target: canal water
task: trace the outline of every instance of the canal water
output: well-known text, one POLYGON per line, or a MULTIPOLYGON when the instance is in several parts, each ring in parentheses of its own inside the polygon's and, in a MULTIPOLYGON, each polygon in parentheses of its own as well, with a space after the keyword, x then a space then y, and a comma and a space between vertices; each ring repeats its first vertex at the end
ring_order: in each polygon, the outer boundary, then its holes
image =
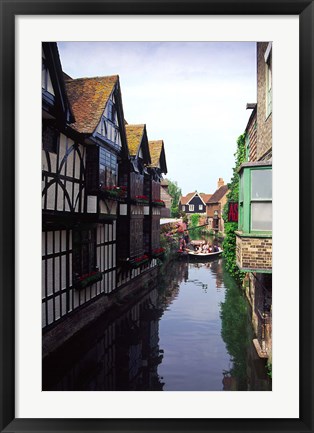
POLYGON ((224 268, 223 258, 205 263, 198 263, 185 260, 173 261, 161 270, 159 279, 153 286, 144 288, 141 298, 118 305, 116 310, 102 318, 43 363, 43 390, 107 390, 204 391, 231 390, 252 391, 271 390, 271 382, 266 372, 265 361, 258 358, 252 342, 253 337, 250 319, 250 308, 242 292, 224 268))

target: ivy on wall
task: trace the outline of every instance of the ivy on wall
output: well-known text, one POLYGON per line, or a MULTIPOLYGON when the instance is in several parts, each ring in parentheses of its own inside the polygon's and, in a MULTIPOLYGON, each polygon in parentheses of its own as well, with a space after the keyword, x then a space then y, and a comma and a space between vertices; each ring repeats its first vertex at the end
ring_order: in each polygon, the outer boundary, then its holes
POLYGON ((228 203, 231 201, 238 201, 239 197, 239 176, 237 171, 241 164, 246 161, 246 149, 245 142, 246 134, 244 133, 237 138, 237 149, 234 155, 235 157, 235 165, 233 169, 233 176, 230 183, 228 184, 229 192, 227 196, 227 201, 223 213, 223 218, 225 222, 225 238, 223 242, 223 255, 225 259, 226 267, 230 274, 236 279, 238 283, 241 283, 245 274, 239 270, 236 264, 236 237, 235 232, 238 227, 238 223, 228 222, 228 203))

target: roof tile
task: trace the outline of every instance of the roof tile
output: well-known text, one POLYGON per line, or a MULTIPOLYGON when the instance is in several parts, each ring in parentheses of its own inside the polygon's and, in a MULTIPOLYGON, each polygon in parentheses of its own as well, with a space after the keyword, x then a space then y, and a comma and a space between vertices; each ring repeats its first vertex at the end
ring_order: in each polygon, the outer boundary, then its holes
POLYGON ((219 202, 224 195, 228 192, 228 185, 224 185, 217 189, 207 202, 207 203, 212 204, 210 203, 215 203, 219 202))
POLYGON ((144 132, 145 126, 144 124, 135 125, 131 125, 127 124, 125 125, 127 140, 129 150, 129 154, 132 156, 136 156, 138 152, 139 147, 141 143, 144 132))
POLYGON ((68 96, 76 121, 72 126, 80 133, 92 134, 96 128, 100 120, 106 105, 115 86, 119 79, 118 74, 113 76, 101 77, 71 79, 65 80, 65 83, 68 96))
POLYGON ((159 164, 162 149, 163 145, 163 140, 156 140, 152 141, 148 141, 150 154, 151 160, 151 166, 153 167, 157 167, 159 164))

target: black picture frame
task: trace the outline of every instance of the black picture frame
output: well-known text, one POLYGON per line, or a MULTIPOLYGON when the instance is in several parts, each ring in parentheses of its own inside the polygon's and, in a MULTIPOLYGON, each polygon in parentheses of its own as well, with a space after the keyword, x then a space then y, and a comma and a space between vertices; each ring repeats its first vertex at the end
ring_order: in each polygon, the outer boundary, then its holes
MULTIPOLYGON (((314 38, 313 34, 314 14, 314 1, 280 0, 217 0, 179 1, 173 0, 155 1, 112 1, 48 0, 30 1, 0 0, 1 58, 1 118, 0 171, 1 175, 0 188, 0 275, 1 367, 0 422, 1 432, 92 432, 96 431, 113 432, 253 432, 313 432, 313 322, 312 318, 313 306, 313 187, 312 170, 313 166, 314 92, 313 80, 314 38), (15 36, 15 24, 14 20, 16 15, 52 15, 98 15, 119 14, 132 15, 136 14, 187 15, 299 15, 300 31, 300 174, 299 182, 300 192, 300 348, 300 417, 296 419, 249 419, 39 419, 19 419, 15 417, 15 370, 14 366, 15 352, 14 334, 15 330, 15 223, 15 150, 14 146, 15 126, 14 116, 15 36)), ((291 197, 291 206, 297 205, 291 197)), ((260 410, 265 415, 267 407, 260 410)))

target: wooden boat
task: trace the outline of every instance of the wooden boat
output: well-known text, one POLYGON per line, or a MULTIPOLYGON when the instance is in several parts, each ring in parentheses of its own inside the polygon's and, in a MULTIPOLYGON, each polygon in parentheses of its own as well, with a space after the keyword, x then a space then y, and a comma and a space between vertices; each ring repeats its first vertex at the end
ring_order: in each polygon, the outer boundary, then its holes
POLYGON ((187 251, 190 258, 191 257, 201 259, 206 259, 215 258, 219 256, 223 251, 219 246, 219 250, 215 252, 201 252, 189 250, 187 251))

